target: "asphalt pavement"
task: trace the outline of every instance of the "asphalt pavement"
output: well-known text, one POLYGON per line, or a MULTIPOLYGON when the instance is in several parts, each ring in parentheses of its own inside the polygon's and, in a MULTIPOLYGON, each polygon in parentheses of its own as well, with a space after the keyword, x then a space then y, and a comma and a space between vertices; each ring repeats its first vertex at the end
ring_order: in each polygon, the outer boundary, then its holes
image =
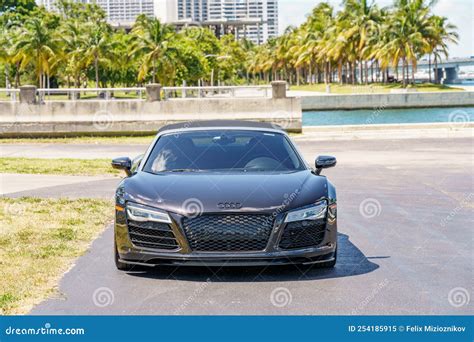
MULTIPOLYGON (((129 273, 117 271, 113 264, 113 231, 110 225, 92 245, 90 251, 78 259, 75 265, 62 279, 57 292, 32 310, 32 314, 318 314, 369 314, 373 315, 394 314, 472 314, 473 276, 473 138, 441 139, 319 141, 297 137, 297 144, 307 160, 311 161, 319 154, 334 154, 338 159, 338 166, 323 172, 336 185, 338 193, 339 256, 335 269, 327 270, 300 266, 256 268, 202 268, 192 267, 148 269, 138 269, 129 273)), ((110 157, 123 150, 120 155, 133 155, 138 151, 136 146, 101 146, 87 150, 91 156, 95 154, 110 157), (104 149, 115 154, 109 156, 104 149)), ((114 179, 91 181, 87 194, 107 197, 113 193, 114 179)), ((33 194, 51 197, 64 195, 64 190, 55 186, 31 190, 33 194)), ((72 148, 66 144, 50 148, 57 151, 72 148)), ((79 187, 84 183, 76 183, 65 186, 70 188, 79 187)))

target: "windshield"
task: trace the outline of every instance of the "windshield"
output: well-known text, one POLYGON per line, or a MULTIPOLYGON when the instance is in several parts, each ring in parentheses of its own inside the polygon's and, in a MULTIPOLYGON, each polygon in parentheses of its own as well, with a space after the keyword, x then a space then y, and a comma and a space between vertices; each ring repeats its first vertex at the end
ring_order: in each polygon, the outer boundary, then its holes
POLYGON ((163 135, 159 138, 144 166, 143 170, 150 173, 169 172, 238 171, 245 172, 280 171, 287 172, 305 169, 305 166, 287 139, 285 135, 278 133, 272 133, 256 131, 232 130, 210 130, 204 131, 200 130, 174 134, 163 135))

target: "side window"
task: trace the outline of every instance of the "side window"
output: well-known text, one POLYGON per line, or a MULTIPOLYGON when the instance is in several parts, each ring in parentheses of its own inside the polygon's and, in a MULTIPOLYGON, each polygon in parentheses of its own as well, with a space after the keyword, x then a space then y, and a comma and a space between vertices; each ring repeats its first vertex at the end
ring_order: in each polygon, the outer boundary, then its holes
POLYGON ((142 160, 143 160, 144 154, 142 154, 137 156, 132 160, 132 164, 131 169, 132 174, 136 172, 142 160))

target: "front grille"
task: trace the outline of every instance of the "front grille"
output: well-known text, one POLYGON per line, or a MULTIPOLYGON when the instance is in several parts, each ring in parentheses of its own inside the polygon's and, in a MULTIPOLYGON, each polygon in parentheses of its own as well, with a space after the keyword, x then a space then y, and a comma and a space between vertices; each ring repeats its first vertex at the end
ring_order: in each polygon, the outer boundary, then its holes
POLYGON ((173 250, 178 248, 178 244, 170 226, 166 223, 152 222, 143 222, 128 220, 128 227, 130 238, 133 244, 137 246, 160 249, 166 249, 173 250))
POLYGON ((264 250, 268 242, 271 232, 273 224, 273 219, 271 215, 231 214, 218 214, 214 215, 204 215, 193 218, 184 218, 183 225, 185 233, 191 248, 196 251, 259 251, 264 250))
POLYGON ((308 220, 288 223, 284 230, 279 244, 280 248, 287 249, 291 249, 309 247, 318 245, 323 241, 325 233, 325 222, 324 218, 319 220, 308 220))

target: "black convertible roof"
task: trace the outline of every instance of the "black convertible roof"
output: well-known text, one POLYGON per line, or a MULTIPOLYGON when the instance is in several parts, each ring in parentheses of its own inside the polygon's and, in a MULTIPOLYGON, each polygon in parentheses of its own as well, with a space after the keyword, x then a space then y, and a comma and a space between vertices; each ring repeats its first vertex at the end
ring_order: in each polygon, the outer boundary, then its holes
POLYGON ((233 127, 246 128, 256 128, 278 130, 285 131, 278 125, 269 123, 261 122, 250 121, 236 120, 210 120, 206 121, 197 121, 183 122, 165 125, 158 130, 158 133, 161 133, 165 131, 181 129, 184 130, 191 128, 229 128, 233 127))

